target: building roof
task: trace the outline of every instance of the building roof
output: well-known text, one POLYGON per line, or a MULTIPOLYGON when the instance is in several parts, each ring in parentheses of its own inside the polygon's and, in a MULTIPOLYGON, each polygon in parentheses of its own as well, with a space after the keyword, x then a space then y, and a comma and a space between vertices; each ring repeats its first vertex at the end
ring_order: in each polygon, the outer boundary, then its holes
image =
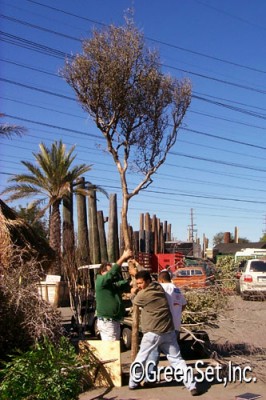
POLYGON ((266 242, 250 242, 248 243, 221 243, 215 246, 213 249, 214 254, 219 255, 223 254, 224 255, 234 255, 236 252, 241 250, 245 248, 249 248, 266 249, 266 242))

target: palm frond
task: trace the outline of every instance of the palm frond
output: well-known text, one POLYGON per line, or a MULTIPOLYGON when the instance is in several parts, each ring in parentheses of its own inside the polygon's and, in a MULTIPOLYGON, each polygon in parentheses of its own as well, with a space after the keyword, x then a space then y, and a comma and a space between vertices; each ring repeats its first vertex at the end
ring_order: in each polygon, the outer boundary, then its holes
POLYGON ((5 195, 11 193, 11 194, 7 199, 6 201, 12 201, 23 198, 30 197, 35 195, 39 195, 41 193, 39 189, 34 187, 29 186, 31 185, 26 185, 20 184, 22 185, 12 185, 7 187, 1 194, 1 195, 5 195))
POLYGON ((5 123, 7 124, 0 124, 0 136, 4 136, 10 138, 14 135, 18 136, 22 136, 26 131, 26 128, 16 125, 5 123))

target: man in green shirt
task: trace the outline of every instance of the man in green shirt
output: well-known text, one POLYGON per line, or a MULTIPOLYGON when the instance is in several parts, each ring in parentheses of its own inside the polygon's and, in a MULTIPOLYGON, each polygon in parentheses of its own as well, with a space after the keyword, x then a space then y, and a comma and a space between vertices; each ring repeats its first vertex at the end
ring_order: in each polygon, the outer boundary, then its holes
POLYGON ((122 299, 122 292, 130 292, 130 286, 128 280, 123 280, 121 272, 121 264, 131 258, 132 258, 132 250, 125 250, 124 252, 117 262, 113 265, 106 263, 102 264, 96 279, 95 287, 96 295, 96 302, 97 324, 102 340, 108 340, 112 341, 116 340, 120 340, 120 321, 123 319, 125 311, 122 299))

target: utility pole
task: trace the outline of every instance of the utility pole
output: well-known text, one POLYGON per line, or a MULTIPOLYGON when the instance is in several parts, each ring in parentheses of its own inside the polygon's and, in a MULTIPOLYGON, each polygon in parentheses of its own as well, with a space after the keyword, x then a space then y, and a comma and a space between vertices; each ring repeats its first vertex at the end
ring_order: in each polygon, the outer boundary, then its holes
POLYGON ((191 208, 190 214, 191 222, 189 226, 188 227, 188 240, 189 242, 193 242, 195 241, 194 238, 194 233, 198 232, 197 231, 195 228, 196 224, 194 222, 193 208, 191 208))

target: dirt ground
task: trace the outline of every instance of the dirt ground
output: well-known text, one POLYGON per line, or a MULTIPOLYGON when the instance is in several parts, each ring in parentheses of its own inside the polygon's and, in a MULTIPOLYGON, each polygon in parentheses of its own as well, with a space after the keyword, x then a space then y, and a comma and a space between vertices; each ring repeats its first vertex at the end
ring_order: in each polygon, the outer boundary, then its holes
MULTIPOLYGON (((211 348, 213 355, 217 354, 221 362, 227 365, 238 365, 241 370, 247 371, 246 375, 251 381, 250 383, 240 382, 238 374, 235 379, 231 378, 234 382, 228 383, 225 387, 224 382, 218 382, 216 379, 211 382, 203 381, 197 385, 202 393, 200 397, 204 400, 234 400, 238 395, 246 393, 260 394, 262 399, 266 399, 266 301, 244 301, 238 296, 231 296, 225 311, 211 328, 204 329, 208 332, 211 343, 211 348)), ((158 383, 152 388, 148 388, 131 391, 127 387, 130 362, 130 352, 122 352, 123 387, 119 388, 101 388, 92 390, 81 395, 79 400, 94 400, 98 399, 111 400, 136 400, 140 399, 151 400, 171 400, 177 398, 183 400, 189 399, 192 397, 182 384, 177 384, 174 382, 168 383, 164 381, 158 383)), ((203 360, 205 364, 203 368, 216 365, 215 361, 211 357, 203 360)), ((195 366, 196 360, 192 360, 186 359, 188 365, 195 366)), ((167 361, 162 360, 162 365, 167 365, 167 361)))
POLYGON ((228 306, 217 322, 217 328, 207 329, 212 340, 218 341, 222 343, 229 341, 235 343, 246 343, 258 347, 266 348, 266 301, 245 301, 239 296, 232 296, 229 300, 228 306))

